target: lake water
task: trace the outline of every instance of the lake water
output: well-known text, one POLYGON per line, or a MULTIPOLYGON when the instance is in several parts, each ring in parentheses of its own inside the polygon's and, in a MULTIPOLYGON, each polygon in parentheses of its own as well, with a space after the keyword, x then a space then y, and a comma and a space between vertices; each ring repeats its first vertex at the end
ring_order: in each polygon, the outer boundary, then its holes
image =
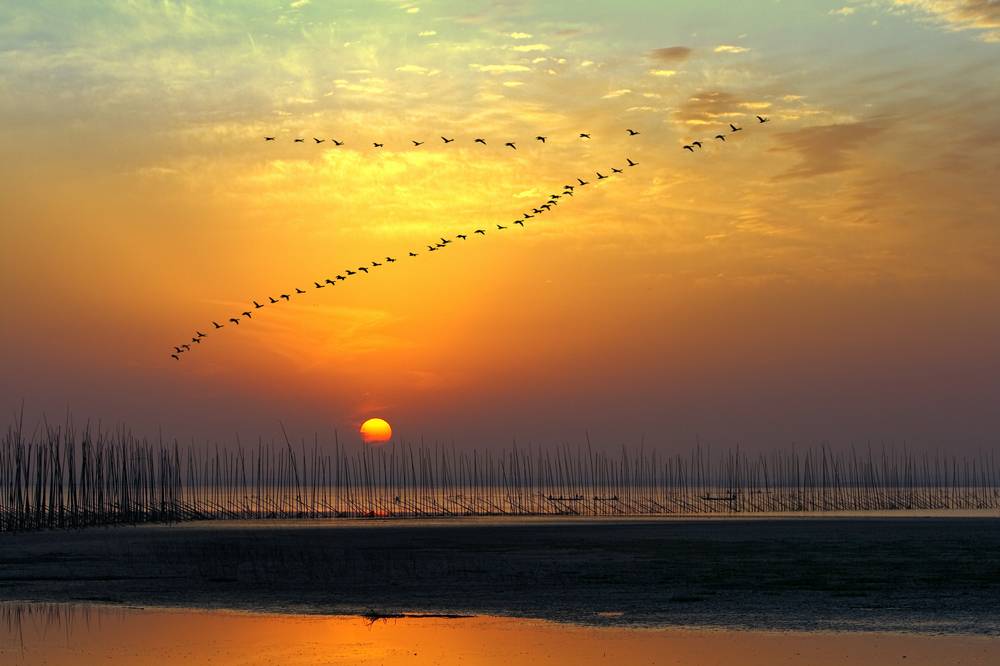
POLYGON ((181 609, 133 608, 78 604, 37 604, 0 603, 0 663, 13 666, 81 666, 116 664, 147 666, 166 664, 213 664, 221 666, 297 666, 342 664, 396 666, 447 665, 451 664, 508 666, 529 663, 535 666, 618 664, 669 664, 680 666, 878 665, 939 666, 947 664, 988 665, 1000 663, 1000 639, 981 636, 943 636, 871 632, 827 633, 601 627, 511 618, 481 616, 458 618, 405 618, 371 622, 359 617, 243 613, 181 609))

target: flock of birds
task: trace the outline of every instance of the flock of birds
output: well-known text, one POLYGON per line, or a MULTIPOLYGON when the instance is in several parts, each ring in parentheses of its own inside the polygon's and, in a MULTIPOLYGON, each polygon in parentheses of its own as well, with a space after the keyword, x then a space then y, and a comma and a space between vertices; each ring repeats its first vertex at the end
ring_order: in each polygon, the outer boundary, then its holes
MULTIPOLYGON (((313 136, 311 140, 316 145, 330 142, 336 147, 346 146, 346 141, 335 138, 321 138, 313 136)), ((472 138, 472 143, 479 144, 485 146, 489 145, 485 138, 478 137, 472 138)), ((409 140, 413 148, 418 148, 426 143, 426 140, 414 140, 409 140)), ((503 143, 503 146, 517 151, 517 143, 513 140, 503 143)), ((550 137, 543 135, 536 135, 533 140, 545 144, 550 137)), ((442 135, 438 138, 446 145, 456 141, 455 137, 449 138, 442 135)), ((385 142, 371 142, 373 150, 385 148, 385 142)), ((591 133, 579 133, 578 138, 584 140, 591 140, 591 133)), ((292 143, 307 143, 308 139, 301 137, 292 138, 292 143)), ((641 133, 632 129, 626 129, 627 136, 636 136, 641 133)), ((264 136, 264 142, 273 142, 279 139, 275 136, 264 136)))
MULTIPOLYGON (((525 227, 527 222, 547 213, 564 201, 574 196, 578 189, 588 186, 592 181, 577 177, 574 183, 565 184, 559 192, 550 194, 545 202, 535 206, 508 224, 495 224, 497 233, 515 226, 525 227)), ((291 292, 267 296, 263 303, 253 299, 247 309, 220 322, 212 320, 211 324, 212 330, 216 331, 229 325, 238 326, 243 322, 252 320, 254 312, 270 305, 276 305, 310 293, 296 286, 291 292)), ((312 291, 333 287, 350 279, 398 261, 396 257, 386 255, 384 259, 373 260, 368 264, 345 269, 333 276, 314 281, 312 291)), ((488 228, 477 228, 469 232, 457 234, 453 237, 440 237, 419 252, 409 250, 405 258, 415 258, 422 254, 441 251, 455 242, 465 242, 477 236, 486 237, 488 228)), ((198 328, 190 341, 174 346, 170 355, 174 360, 181 360, 183 354, 191 352, 194 347, 200 344, 209 335, 198 328)), ((608 175, 598 171, 590 178, 594 181, 600 181, 622 173, 627 169, 635 167, 638 163, 627 157, 624 165, 611 167, 608 175)), ((702 149, 702 140, 695 140, 681 148, 695 153, 695 148, 702 149)), ((730 123, 729 135, 744 130, 730 123)), ((626 129, 627 135, 631 137, 639 135, 638 130, 626 129)), ((720 133, 713 138, 724 143, 727 135, 720 133)), ((768 118, 755 116, 760 124, 769 122, 768 118)), ((590 133, 580 133, 580 139, 591 139, 590 133)), ((473 142, 486 145, 486 140, 476 137, 473 142)), ((452 143, 455 139, 441 136, 444 143, 452 143)), ((374 148, 383 148, 385 143, 373 142, 374 148)), ((511 141, 504 145, 516 150, 516 144, 511 141)), ((548 137, 539 135, 536 140, 544 143, 548 137)), ((335 145, 342 146, 346 142, 332 139, 335 145)), ((413 140, 414 147, 418 147, 425 142, 413 140)), ((316 144, 324 143, 325 139, 313 138, 316 144)), ((276 137, 266 136, 264 141, 275 141, 276 137)), ((304 139, 295 137, 294 142, 303 143, 304 139)))

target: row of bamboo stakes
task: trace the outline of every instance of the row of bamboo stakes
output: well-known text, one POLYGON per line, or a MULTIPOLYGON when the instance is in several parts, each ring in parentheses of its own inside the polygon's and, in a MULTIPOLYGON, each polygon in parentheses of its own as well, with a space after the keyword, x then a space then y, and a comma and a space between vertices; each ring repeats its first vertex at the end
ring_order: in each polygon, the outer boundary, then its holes
POLYGON ((289 440, 250 447, 187 446, 135 437, 127 431, 44 425, 28 436, 18 422, 8 428, 0 444, 0 532, 197 520, 489 516, 686 516, 820 512, 991 511, 1000 507, 1000 472, 992 451, 964 457, 892 447, 834 450, 826 445, 800 450, 777 450, 764 454, 749 454, 734 448, 717 455, 699 445, 684 455, 624 447, 611 451, 586 445, 472 450, 434 444, 393 443, 380 447, 343 445, 335 435, 333 447, 289 440))

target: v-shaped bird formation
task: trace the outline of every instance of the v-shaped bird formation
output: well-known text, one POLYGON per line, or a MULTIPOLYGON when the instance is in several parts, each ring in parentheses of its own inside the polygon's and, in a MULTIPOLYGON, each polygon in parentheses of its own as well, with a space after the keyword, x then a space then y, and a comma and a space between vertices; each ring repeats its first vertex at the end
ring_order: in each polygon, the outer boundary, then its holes
MULTIPOLYGON (((637 162, 626 156, 625 163, 618 166, 611 166, 607 174, 596 170, 592 176, 574 178, 508 224, 495 223, 449 237, 441 236, 417 251, 412 249, 397 256, 386 255, 354 268, 346 268, 339 272, 314 280, 311 289, 305 290, 297 286, 289 292, 270 294, 266 297, 266 303, 253 299, 251 307, 236 315, 220 317, 221 321, 212 320, 211 325, 214 332, 230 326, 239 327, 242 323, 252 321, 254 311, 267 307, 280 304, 321 289, 332 288, 344 284, 348 280, 395 263, 403 259, 410 259, 445 250, 457 242, 461 244, 473 239, 504 231, 516 227, 524 228, 541 216, 552 212, 555 207, 570 200, 583 188, 591 184, 625 174, 626 170, 639 166, 637 162)), ((208 335, 197 328, 190 341, 174 346, 170 354, 174 360, 179 360, 194 349, 193 345, 200 346, 208 335)), ((726 142, 726 135, 743 131, 742 127, 730 123, 728 132, 720 132, 711 140, 695 140, 683 145, 682 149, 693 153, 711 141, 726 142)), ((517 150, 517 141, 512 140, 498 145, 511 150, 517 150)), ((550 137, 537 134, 534 140, 544 145, 550 137)), ((374 149, 385 148, 385 141, 370 141, 374 149)), ((629 138, 640 135, 640 131, 629 128, 625 130, 629 138)), ((454 142, 457 138, 440 136, 444 146, 454 142)), ((414 138, 411 149, 419 149, 425 142, 414 138)), ((591 132, 582 132, 577 136, 581 140, 591 140, 591 132)), ((338 139, 329 139, 336 147, 344 146, 346 141, 338 139)), ((474 137, 472 143, 490 145, 482 137, 474 137)), ((326 138, 312 137, 315 146, 325 142, 326 138)), ((758 124, 770 122, 768 118, 756 116, 758 124)), ((305 143, 305 138, 294 138, 294 143, 305 143)), ((266 136, 265 141, 277 141, 275 136, 266 136)))

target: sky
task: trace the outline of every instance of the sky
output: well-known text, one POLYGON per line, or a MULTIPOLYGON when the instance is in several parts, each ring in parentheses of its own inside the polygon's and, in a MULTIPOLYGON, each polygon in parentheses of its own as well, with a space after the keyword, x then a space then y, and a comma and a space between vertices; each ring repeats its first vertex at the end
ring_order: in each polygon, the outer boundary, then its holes
POLYGON ((888 442, 971 451, 995 444, 1000 427, 1000 193, 1000 4, 990 0, 515 2, 176 2, 39 2, 0 4, 0 284, 0 408, 37 419, 87 421, 196 441, 273 438, 281 421, 293 432, 353 435, 366 417, 385 417, 398 439, 451 442, 470 447, 591 441, 686 450, 697 441, 764 449, 795 444, 888 442), (521 229, 510 222, 580 176, 592 183, 521 229), (400 260, 336 287, 315 291, 311 283, 390 255, 400 260), (297 287, 310 292, 217 331, 210 326, 297 287), (478 228, 490 231, 429 255, 426 244, 478 228), (209 335, 179 362, 168 354, 200 330, 209 335), (592 178, 629 158, 640 165, 599 183, 592 178), (731 123, 745 129, 724 142, 711 138, 731 123), (681 148, 697 138, 706 142, 695 154, 681 148))

